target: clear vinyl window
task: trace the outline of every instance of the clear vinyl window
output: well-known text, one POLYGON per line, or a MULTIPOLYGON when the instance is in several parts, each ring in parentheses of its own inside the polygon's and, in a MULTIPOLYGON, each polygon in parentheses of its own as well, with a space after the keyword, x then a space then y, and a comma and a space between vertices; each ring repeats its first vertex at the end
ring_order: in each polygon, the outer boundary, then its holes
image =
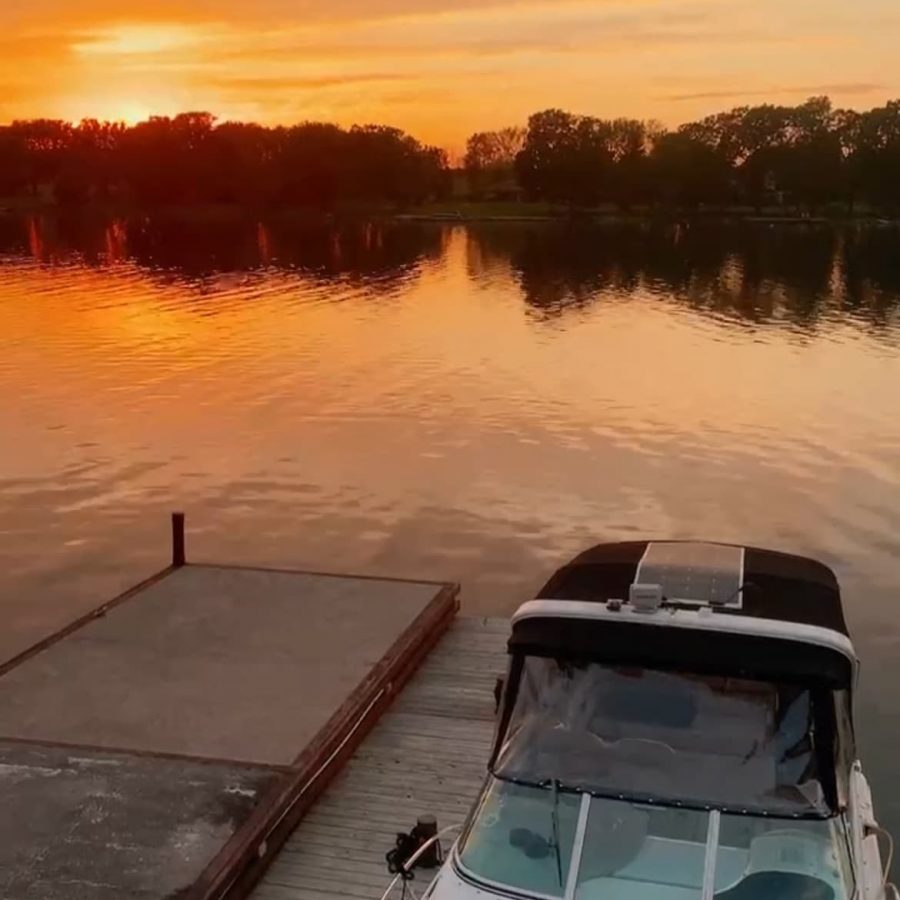
POLYGON ((802 688, 736 678, 686 674, 588 663, 576 664, 531 656, 525 660, 515 704, 494 769, 500 778, 540 785, 558 780, 564 787, 617 797, 791 816, 830 814, 817 772, 814 723, 810 693, 802 688))

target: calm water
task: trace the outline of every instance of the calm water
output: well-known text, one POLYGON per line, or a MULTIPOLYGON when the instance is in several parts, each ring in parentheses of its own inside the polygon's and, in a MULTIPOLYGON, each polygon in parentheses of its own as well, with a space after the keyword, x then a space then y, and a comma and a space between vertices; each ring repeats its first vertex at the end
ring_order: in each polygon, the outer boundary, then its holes
POLYGON ((845 589, 847 614, 865 665, 859 714, 863 750, 882 816, 900 836, 900 793, 890 768, 900 732, 900 240, 898 232, 755 228, 560 230, 522 227, 360 226, 332 229, 252 223, 223 225, 64 221, 0 218, 0 658, 6 656, 166 562, 169 509, 188 511, 192 557, 459 580, 470 612, 504 613, 529 596, 554 567, 591 542, 639 536, 709 537, 816 554, 836 567, 845 589))

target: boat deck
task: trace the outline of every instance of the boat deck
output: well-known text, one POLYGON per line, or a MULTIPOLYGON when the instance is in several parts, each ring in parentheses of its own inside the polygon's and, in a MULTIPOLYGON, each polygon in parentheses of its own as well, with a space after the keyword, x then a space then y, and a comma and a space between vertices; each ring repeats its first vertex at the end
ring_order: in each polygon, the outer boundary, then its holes
MULTIPOLYGON (((379 900, 390 881, 384 858, 399 831, 408 831, 422 813, 435 815, 440 829, 464 820, 484 779, 494 724, 494 683, 504 672, 508 620, 459 617, 366 739, 294 831, 251 896, 255 900, 379 900)), ((413 887, 419 896, 431 875, 419 869, 413 887)))
POLYGON ((451 623, 457 607, 455 585, 209 565, 184 565, 177 553, 174 565, 0 667, 0 895, 6 900, 111 900, 115 898, 204 900, 243 895, 252 880, 451 623))

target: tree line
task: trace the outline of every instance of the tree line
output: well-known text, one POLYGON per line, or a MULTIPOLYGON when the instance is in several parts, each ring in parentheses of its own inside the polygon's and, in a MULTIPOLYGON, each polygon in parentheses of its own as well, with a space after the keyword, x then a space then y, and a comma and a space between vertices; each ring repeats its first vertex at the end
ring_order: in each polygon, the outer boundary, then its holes
POLYGON ((217 123, 209 113, 186 113, 173 117, 155 117, 129 128, 125 124, 84 120, 78 125, 56 120, 17 121, 0 129, 0 195, 35 194, 47 186, 59 202, 72 203, 124 195, 144 204, 231 202, 312 206, 327 209, 341 203, 387 202, 398 205, 421 203, 443 192, 448 168, 444 151, 423 144, 399 129, 374 125, 344 129, 333 124, 311 122, 289 127, 270 127, 236 122, 217 123))
MULTIPOLYGON (((552 109, 532 114, 526 126, 472 134, 464 157, 465 191, 473 199, 535 200, 575 209, 613 204, 620 209, 791 205, 815 212, 836 203, 852 213, 860 207, 896 214, 900 211, 900 100, 863 112, 835 109, 828 97, 814 97, 797 106, 741 106, 668 131, 656 122, 623 118, 609 120, 552 109)), ((309 122, 287 128, 234 122, 217 123, 209 113, 187 113, 173 117, 155 117, 134 126, 85 119, 78 125, 56 120, 18 121, 0 128, 0 197, 48 190, 62 203, 123 196, 142 204, 225 202, 246 204, 308 206, 324 209, 355 203, 407 207, 459 193, 446 153, 395 128, 375 125, 342 128, 334 124, 309 122)))
POLYGON ((874 210, 900 212, 900 100, 865 112, 835 109, 828 97, 814 97, 797 106, 741 106, 668 131, 656 122, 622 118, 608 120, 552 109, 533 114, 526 127, 474 134, 469 140, 464 164, 472 186, 481 196, 507 196, 518 191, 528 198, 581 208, 609 202, 625 209, 641 205, 665 205, 679 207, 792 204, 813 212, 833 203, 842 203, 851 214, 861 202, 874 210))

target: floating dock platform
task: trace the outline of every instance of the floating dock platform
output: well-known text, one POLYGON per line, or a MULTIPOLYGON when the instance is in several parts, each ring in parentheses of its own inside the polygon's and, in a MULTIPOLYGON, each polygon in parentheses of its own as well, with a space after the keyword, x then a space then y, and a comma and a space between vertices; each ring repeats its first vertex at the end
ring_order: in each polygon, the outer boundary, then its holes
MULTIPOLYGON (((173 516, 173 563, 167 569, 0 666, 0 896, 7 900, 230 900, 247 896, 278 850, 454 620, 458 588, 450 584, 186 563, 182 516, 173 516)), ((469 677, 454 666, 456 688, 451 689, 449 672, 436 688, 452 703, 467 705, 459 687, 469 677)), ((425 763, 424 735, 411 732, 408 738, 419 746, 417 766, 425 763)), ((437 702, 439 696, 417 688, 421 702, 437 702)), ((397 828, 408 819, 406 806, 397 807, 397 828)), ((309 827, 324 827, 318 810, 309 827)))

